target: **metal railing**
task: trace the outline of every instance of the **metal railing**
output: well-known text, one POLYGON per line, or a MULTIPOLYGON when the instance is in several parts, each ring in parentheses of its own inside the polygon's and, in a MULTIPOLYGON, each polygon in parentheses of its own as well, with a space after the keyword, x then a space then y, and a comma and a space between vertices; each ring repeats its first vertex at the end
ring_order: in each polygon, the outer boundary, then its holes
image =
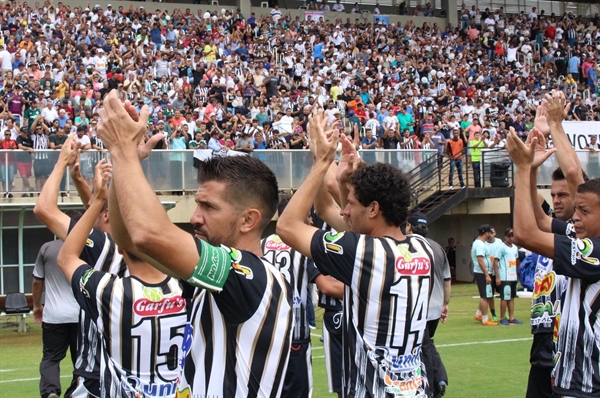
MULTIPOLYGON (((200 160, 213 156, 212 150, 155 150, 141 163, 146 177, 156 192, 181 192, 197 190, 197 170, 194 165, 200 160)), ((21 150, 0 150, 0 180, 2 184, 1 195, 9 192, 15 195, 32 195, 38 192, 46 178, 54 168, 59 156, 59 150, 39 150, 32 154, 21 150)), ((276 175, 280 189, 297 189, 307 176, 312 164, 312 156, 309 150, 256 150, 249 154, 266 163, 276 175)), ((381 162, 389 163, 402 170, 407 171, 422 167, 422 163, 438 152, 434 150, 378 150, 359 150, 360 157, 367 163, 381 162)), ((82 152, 80 166, 82 175, 91 186, 94 167, 103 158, 108 157, 107 153, 91 150, 82 152)), ((60 192, 67 194, 75 193, 76 191, 67 170, 61 182, 60 192)), ((229 155, 246 155, 242 152, 229 151, 229 155)))

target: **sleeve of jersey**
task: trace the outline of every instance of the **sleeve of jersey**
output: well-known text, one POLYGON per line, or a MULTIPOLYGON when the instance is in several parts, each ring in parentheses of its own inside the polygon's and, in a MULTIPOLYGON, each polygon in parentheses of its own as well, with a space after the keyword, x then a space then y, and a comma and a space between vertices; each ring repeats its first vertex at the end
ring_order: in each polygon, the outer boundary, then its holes
MULTIPOLYGON (((89 234, 84 247, 79 257, 85 262, 92 265, 96 263, 102 252, 105 243, 106 235, 103 233, 94 229, 92 229, 89 234)), ((70 233, 76 224, 75 220, 71 219, 68 232, 70 233)))
POLYGON ((571 235, 571 231, 573 230, 572 225, 571 223, 568 223, 559 219, 554 218, 552 221, 551 225, 552 233, 555 234, 565 235, 567 236, 571 235))
POLYGON ((581 279, 590 283, 595 283, 600 281, 600 239, 596 238, 590 239, 577 239, 559 234, 555 234, 554 239, 554 250, 555 254, 554 263, 554 268, 557 273, 573 278, 581 279))
POLYGON ((306 271, 308 276, 308 280, 311 284, 317 276, 321 275, 321 274, 315 264, 314 260, 307 258, 306 261, 306 271))
POLYGON ((32 274, 32 275, 34 279, 43 280, 45 279, 44 258, 44 253, 47 245, 43 245, 38 254, 36 260, 32 274))
POLYGON ((360 235, 350 232, 341 232, 335 233, 318 230, 312 237, 311 246, 311 255, 318 269, 322 274, 331 276, 347 285, 351 284, 352 276, 354 268, 356 249, 360 235))
POLYGON ((97 303, 98 286, 101 284, 102 278, 107 278, 114 277, 109 274, 99 271, 94 270, 89 264, 83 264, 77 268, 72 277, 71 283, 74 296, 81 308, 94 319, 98 316, 99 313, 97 303))

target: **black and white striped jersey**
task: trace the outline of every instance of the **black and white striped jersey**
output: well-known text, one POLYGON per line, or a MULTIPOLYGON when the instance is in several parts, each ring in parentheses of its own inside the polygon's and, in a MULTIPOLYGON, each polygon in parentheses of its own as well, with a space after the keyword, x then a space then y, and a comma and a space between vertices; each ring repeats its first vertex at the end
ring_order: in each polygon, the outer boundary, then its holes
POLYGON ((190 398, 204 396, 233 397, 280 397, 289 356, 293 326, 292 307, 292 291, 281 273, 273 265, 249 252, 223 246, 215 247, 197 240, 200 257, 210 262, 211 269, 226 270, 227 276, 221 291, 214 292, 184 283, 184 295, 191 298, 188 333, 184 338, 184 353, 183 372, 178 389, 178 397, 190 398))
POLYGON ((187 324, 186 302, 182 296, 182 289, 178 280, 168 277, 159 284, 148 284, 135 277, 120 278, 114 275, 97 271, 86 264, 78 268, 72 277, 72 287, 76 298, 82 309, 100 332, 101 361, 100 372, 100 397, 114 398, 161 397, 175 397, 180 370, 179 364, 183 357, 182 353, 183 341, 187 324))
POLYGON ((292 337, 292 343, 310 343, 310 329, 308 324, 307 313, 308 284, 313 282, 316 277, 320 274, 315 266, 313 261, 309 259, 283 242, 279 236, 275 235, 271 235, 261 241, 264 257, 267 261, 275 266, 282 274, 290 285, 293 293, 293 304, 294 326, 292 337))
MULTIPOLYGON (((117 246, 109 234, 93 229, 92 229, 87 239, 83 250, 80 255, 80 259, 91 266, 96 270, 123 277, 127 273, 127 269, 121 254, 119 254, 117 246)), ((98 380, 100 372, 100 357, 99 334, 95 324, 86 314, 84 311, 80 311, 79 320, 78 342, 77 343, 78 349, 74 372, 75 375, 89 380, 98 380)), ((71 220, 69 227, 69 232, 74 228, 75 221, 71 220)), ((89 393, 96 394, 100 394, 95 389, 89 393)))
POLYGON ((343 344, 344 368, 344 387, 346 396, 361 398, 366 397, 380 397, 384 398, 401 396, 424 397, 427 380, 420 358, 421 345, 426 324, 431 282, 431 272, 433 261, 433 252, 427 241, 418 235, 408 235, 404 241, 397 241, 389 237, 375 238, 350 232, 333 233, 317 231, 312 238, 311 249, 312 256, 321 272, 332 276, 345 284, 344 309, 345 334, 343 344))
MULTIPOLYGON (((555 331, 556 352, 554 356, 553 387, 555 395, 583 398, 600 396, 600 238, 579 239, 569 236, 572 225, 567 223, 567 229, 554 234, 554 270, 557 274, 568 277, 565 291, 562 298, 562 309, 560 315, 555 317, 555 331)), ((554 219, 552 223, 553 232, 566 223, 554 219)))
MULTIPOLYGON (((343 310, 343 300, 323 294, 319 289, 318 291, 318 306, 327 310, 338 312, 343 310)), ((311 217, 314 226, 326 232, 330 231, 336 233, 330 226, 315 213, 314 206, 311 210, 311 217)))

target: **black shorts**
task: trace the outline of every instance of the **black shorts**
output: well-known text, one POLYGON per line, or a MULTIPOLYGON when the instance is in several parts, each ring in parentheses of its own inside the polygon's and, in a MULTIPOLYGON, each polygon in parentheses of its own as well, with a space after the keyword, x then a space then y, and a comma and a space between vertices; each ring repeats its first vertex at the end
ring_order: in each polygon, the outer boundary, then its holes
MULTIPOLYGON (((477 284, 480 296, 482 298, 488 299, 489 298, 493 298, 494 294, 494 285, 486 283, 486 279, 484 274, 478 273, 474 273, 474 277, 477 284)), ((493 277, 491 277, 493 283, 493 277)))
POLYGON ((324 350, 328 383, 328 389, 330 393, 342 392, 342 366, 343 362, 342 349, 342 333, 343 311, 330 310, 326 309, 323 316, 323 328, 324 350))
POLYGON ((312 387, 312 377, 311 348, 310 343, 292 343, 290 353, 287 369, 282 390, 282 397, 301 398, 307 398, 311 395, 312 387))
POLYGON ((515 281, 502 281, 500 286, 499 287, 500 300, 508 301, 513 298, 517 297, 517 282, 515 281))
POLYGON ((48 159, 34 159, 33 164, 34 176, 37 178, 44 177, 48 177, 50 174, 53 168, 53 166, 52 162, 48 159))

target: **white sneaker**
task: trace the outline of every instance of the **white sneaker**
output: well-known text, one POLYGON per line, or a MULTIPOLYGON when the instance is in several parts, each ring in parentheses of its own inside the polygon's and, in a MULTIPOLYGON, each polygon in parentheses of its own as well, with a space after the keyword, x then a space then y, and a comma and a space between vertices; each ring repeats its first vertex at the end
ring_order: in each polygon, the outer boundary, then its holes
POLYGON ((453 190, 455 188, 453 186, 449 186, 449 190, 453 190))

